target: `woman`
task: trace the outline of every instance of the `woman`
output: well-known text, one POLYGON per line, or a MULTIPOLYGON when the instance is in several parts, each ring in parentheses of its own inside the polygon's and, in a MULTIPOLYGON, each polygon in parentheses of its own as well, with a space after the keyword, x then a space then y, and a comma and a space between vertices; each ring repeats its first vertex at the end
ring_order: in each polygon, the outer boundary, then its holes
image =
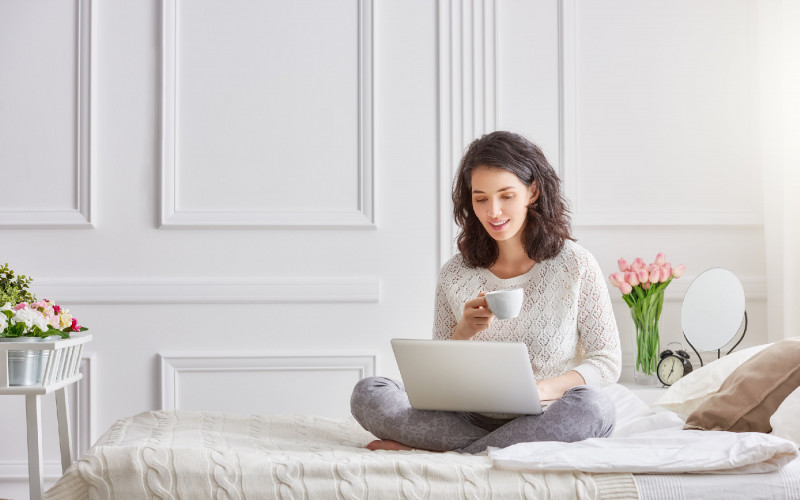
POLYGON ((539 148, 515 133, 494 132, 474 141, 462 159, 453 188, 454 216, 461 229, 458 239, 459 252, 443 266, 438 276, 433 339, 521 341, 527 344, 539 394, 547 411, 540 415, 506 415, 418 410, 411 408, 401 382, 381 377, 366 378, 357 384, 351 400, 352 413, 361 425, 380 439, 369 444, 366 448, 399 450, 416 448, 437 451, 481 452, 489 446, 502 447, 529 441, 574 441, 611 435, 615 418, 614 406, 596 386, 618 381, 621 357, 617 328, 603 274, 595 259, 570 236, 570 223, 557 175, 539 148), (525 289, 525 300, 518 318, 498 321, 489 309, 483 293, 494 290, 521 287, 525 289))

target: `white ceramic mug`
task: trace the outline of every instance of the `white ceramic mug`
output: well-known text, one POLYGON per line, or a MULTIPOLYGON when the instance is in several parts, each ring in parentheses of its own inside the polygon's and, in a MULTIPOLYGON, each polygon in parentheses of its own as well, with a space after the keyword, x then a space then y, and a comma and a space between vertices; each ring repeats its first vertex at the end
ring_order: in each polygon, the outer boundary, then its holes
POLYGON ((524 291, 521 287, 516 289, 500 290, 485 293, 485 295, 489 308, 498 319, 509 319, 517 317, 521 308, 524 296, 524 291))

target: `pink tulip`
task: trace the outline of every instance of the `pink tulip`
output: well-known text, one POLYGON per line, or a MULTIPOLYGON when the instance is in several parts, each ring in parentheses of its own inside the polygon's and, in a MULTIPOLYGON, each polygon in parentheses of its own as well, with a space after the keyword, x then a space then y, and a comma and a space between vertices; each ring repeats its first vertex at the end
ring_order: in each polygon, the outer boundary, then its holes
POLYGON ((619 286, 620 290, 624 296, 625 295, 631 293, 632 289, 632 287, 629 283, 622 281, 624 282, 620 282, 619 286))
POLYGON ((649 275, 646 270, 642 269, 642 270, 638 271, 637 275, 639 282, 643 284, 649 281, 649 275))
POLYGON ((632 286, 637 286, 639 283, 638 276, 637 278, 637 273, 630 271, 625 274, 625 281, 632 286))
POLYGON ((623 272, 629 271, 629 265, 625 259, 623 258, 622 258, 618 260, 618 266, 620 271, 623 272))
POLYGON ((649 290, 650 286, 650 283, 648 282, 646 282, 641 285, 643 286, 645 290, 649 290))
POLYGON ((655 262, 658 266, 663 266, 666 262, 665 256, 663 253, 659 252, 656 257, 655 262))
POLYGON ((672 276, 675 278, 679 278, 682 276, 686 269, 685 265, 681 264, 672 270, 672 276))
POLYGON ((631 270, 638 272, 644 268, 644 263, 642 259, 640 258, 636 258, 631 264, 630 266, 631 270))
POLYGON ((620 283, 620 282, 624 281, 624 277, 621 272, 617 272, 610 275, 609 274, 609 279, 613 286, 618 287, 620 283))
POLYGON ((649 277, 649 282, 654 283, 654 284, 659 282, 661 274, 659 268, 655 268, 650 272, 649 277))
POLYGON ((667 267, 661 267, 660 270, 660 282, 665 282, 670 278, 671 274, 670 269, 669 271, 667 267))

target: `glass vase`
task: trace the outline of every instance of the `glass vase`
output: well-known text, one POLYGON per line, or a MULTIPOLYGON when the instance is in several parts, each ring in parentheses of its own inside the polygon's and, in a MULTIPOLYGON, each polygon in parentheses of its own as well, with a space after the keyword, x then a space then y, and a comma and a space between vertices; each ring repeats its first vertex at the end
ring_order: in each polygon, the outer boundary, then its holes
POLYGON ((635 384, 655 386, 661 385, 657 377, 656 371, 659 360, 660 352, 659 321, 663 305, 663 290, 662 290, 643 297, 630 307, 631 315, 635 328, 635 351, 634 378, 635 384))

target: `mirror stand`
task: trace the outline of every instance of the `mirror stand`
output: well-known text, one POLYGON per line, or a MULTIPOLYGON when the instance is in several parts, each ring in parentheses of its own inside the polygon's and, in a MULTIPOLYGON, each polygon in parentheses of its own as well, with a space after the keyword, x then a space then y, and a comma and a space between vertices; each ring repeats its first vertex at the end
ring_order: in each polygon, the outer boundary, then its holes
MULTIPOLYGON (((744 337, 747 330, 748 322, 747 313, 745 309, 743 320, 744 327, 742 331, 741 335, 739 339, 731 348, 726 354, 727 355, 729 354, 740 344, 744 337)), ((691 343, 686 336, 685 331, 684 332, 684 338, 689 345, 696 354, 700 362, 701 367, 704 365, 703 360, 697 349, 691 343)), ((718 359, 720 358, 721 354, 721 348, 717 349, 718 359)))

